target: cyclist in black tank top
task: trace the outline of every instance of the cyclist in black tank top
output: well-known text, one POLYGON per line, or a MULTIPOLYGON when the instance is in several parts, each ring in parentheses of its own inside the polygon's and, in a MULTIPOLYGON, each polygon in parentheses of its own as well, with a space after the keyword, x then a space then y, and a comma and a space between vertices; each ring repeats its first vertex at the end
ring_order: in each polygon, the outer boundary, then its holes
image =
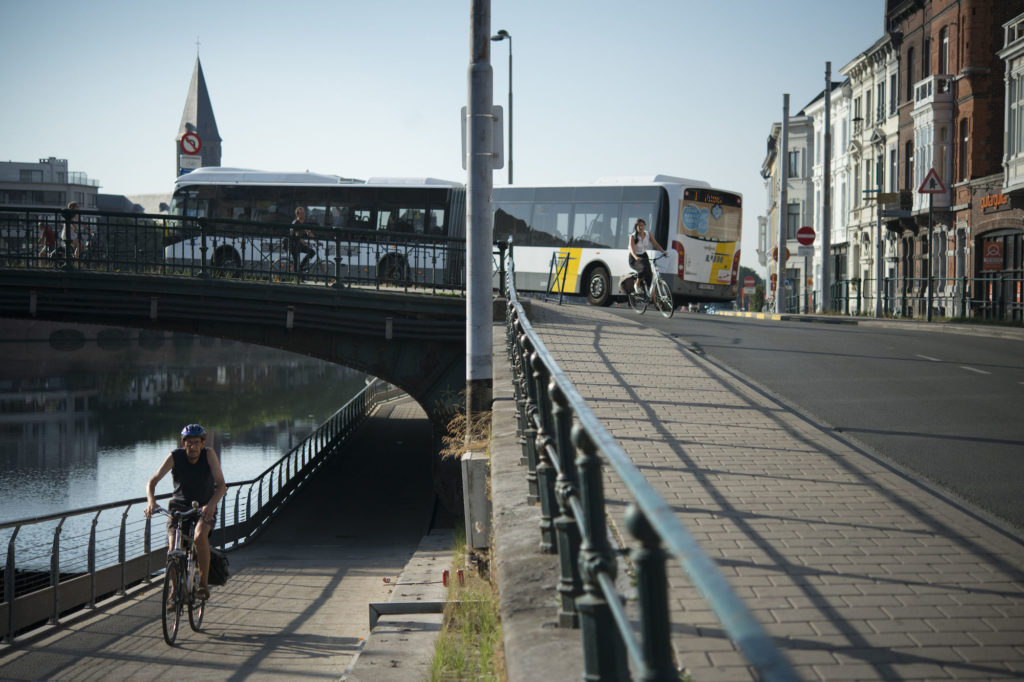
POLYGON ((201 514, 194 530, 194 535, 200 574, 200 589, 208 592, 208 572, 210 555, 209 536, 215 524, 217 505, 226 492, 226 485, 217 455, 213 449, 205 446, 206 436, 204 428, 196 423, 185 426, 181 433, 182 448, 176 449, 169 454, 147 485, 147 506, 144 514, 150 518, 156 506, 155 493, 156 485, 167 473, 171 471, 174 484, 174 494, 168 505, 169 511, 187 511, 195 501, 201 506, 201 514))

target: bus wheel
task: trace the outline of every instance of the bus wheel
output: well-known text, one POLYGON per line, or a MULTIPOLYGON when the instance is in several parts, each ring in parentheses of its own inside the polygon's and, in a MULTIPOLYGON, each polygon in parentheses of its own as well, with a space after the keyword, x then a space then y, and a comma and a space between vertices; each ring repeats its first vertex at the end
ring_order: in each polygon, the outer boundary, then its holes
POLYGON ((587 280, 587 284, 586 297, 589 304, 597 306, 605 306, 610 304, 611 300, 611 291, 610 276, 608 270, 601 265, 592 269, 587 280))
POLYGON ((407 284, 408 276, 408 269, 404 259, 397 256, 391 256, 384 259, 378 267, 378 280, 383 283, 401 286, 407 284))
POLYGON ((242 264, 239 254, 232 249, 230 248, 217 252, 214 256, 212 264, 215 275, 220 277, 237 278, 241 276, 242 264))

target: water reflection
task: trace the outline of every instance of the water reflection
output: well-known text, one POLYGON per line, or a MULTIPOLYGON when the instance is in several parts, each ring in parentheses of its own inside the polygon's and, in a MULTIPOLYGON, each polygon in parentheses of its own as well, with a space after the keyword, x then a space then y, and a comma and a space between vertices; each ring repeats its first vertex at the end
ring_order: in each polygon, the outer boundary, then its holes
MULTIPOLYGON (((143 495, 146 481, 176 442, 181 425, 198 421, 208 429, 229 481, 247 480, 258 475, 364 385, 364 375, 347 368, 274 349, 181 334, 0 319, 0 491, 0 523, 143 495)), ((169 492, 171 477, 167 477, 157 492, 169 492)))

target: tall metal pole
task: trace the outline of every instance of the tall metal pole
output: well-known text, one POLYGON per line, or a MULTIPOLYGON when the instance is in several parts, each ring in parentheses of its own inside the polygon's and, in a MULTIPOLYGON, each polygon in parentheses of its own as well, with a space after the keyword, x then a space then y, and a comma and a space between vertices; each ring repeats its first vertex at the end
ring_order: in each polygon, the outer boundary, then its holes
POLYGON ((509 42, 509 64, 508 89, 508 184, 513 185, 513 94, 512 85, 513 79, 512 75, 513 71, 512 66, 512 40, 511 36, 507 30, 501 29, 489 39, 496 42, 507 39, 509 42))
POLYGON ((933 254, 934 250, 933 245, 933 203, 934 193, 929 193, 929 200, 928 227, 926 252, 927 282, 927 309, 926 318, 928 322, 932 322, 933 294, 933 254))
POLYGON ((876 205, 877 224, 876 229, 875 270, 875 309, 874 316, 879 319, 883 314, 882 304, 883 266, 882 262, 883 256, 882 204, 883 183, 882 176, 884 156, 884 146, 879 151, 879 155, 876 165, 877 184, 876 205))
POLYGON ((508 149, 508 184, 513 185, 513 101, 512 78, 513 69, 512 56, 512 40, 510 35, 506 32, 509 42, 509 57, 508 96, 508 134, 509 138, 508 149))
POLYGON ((784 272, 786 261, 786 231, 788 220, 788 123, 789 113, 789 94, 785 93, 783 97, 783 112, 779 158, 781 167, 780 180, 780 199, 777 242, 776 312, 780 314, 786 313, 785 280, 784 272))
POLYGON ((831 194, 831 161, 832 153, 831 130, 831 62, 826 62, 825 75, 824 138, 823 198, 821 240, 821 286, 822 292, 820 306, 821 312, 826 313, 831 311, 831 294, 830 290, 831 272, 830 254, 832 209, 831 194))
POLYGON ((492 208, 493 98, 493 79, 490 61, 490 0, 471 0, 471 59, 468 80, 467 202, 467 248, 466 404, 468 423, 475 417, 489 411, 492 397, 492 305, 491 300, 492 254, 492 208))

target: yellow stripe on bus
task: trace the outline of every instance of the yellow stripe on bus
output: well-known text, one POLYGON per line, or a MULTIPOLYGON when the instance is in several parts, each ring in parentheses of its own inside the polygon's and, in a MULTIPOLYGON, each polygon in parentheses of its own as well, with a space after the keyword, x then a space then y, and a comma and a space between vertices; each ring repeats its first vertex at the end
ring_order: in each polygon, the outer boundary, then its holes
POLYGON ((554 293, 576 293, 576 284, 581 256, 581 248, 559 248, 552 284, 550 291, 554 293), (566 288, 562 290, 563 281, 566 288))
POLYGON ((716 245, 716 251, 712 266, 710 283, 717 284, 726 284, 731 283, 732 270, 735 242, 721 242, 716 245))

